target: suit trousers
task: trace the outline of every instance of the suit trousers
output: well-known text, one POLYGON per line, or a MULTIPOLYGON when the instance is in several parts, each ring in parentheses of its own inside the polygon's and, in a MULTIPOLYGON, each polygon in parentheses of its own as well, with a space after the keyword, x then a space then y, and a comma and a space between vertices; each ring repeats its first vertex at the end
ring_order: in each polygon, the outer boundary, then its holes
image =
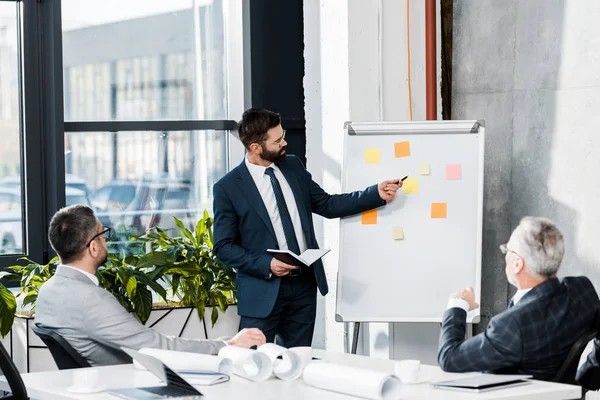
POLYGON ((311 346, 316 316, 316 306, 317 284, 312 269, 308 269, 298 276, 281 278, 280 286, 277 298, 272 311, 266 318, 257 318, 241 316, 240 325, 240 330, 244 328, 258 328, 262 330, 266 337, 267 342, 274 342, 275 338, 278 344, 287 348, 302 346, 311 346))

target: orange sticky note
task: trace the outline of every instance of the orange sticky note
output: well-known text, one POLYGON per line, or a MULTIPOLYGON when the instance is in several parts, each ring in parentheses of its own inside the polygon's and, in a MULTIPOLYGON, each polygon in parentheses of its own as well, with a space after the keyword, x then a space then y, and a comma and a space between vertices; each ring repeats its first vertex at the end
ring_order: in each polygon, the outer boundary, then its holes
POLYGON ((461 164, 447 164, 446 167, 446 179, 449 180, 461 180, 462 178, 462 168, 461 164))
POLYGON ((407 140, 406 142, 396 142, 394 145, 395 153, 395 157, 397 158, 410 156, 410 144, 407 140))
POLYGON ((377 211, 378 210, 374 209, 362 213, 362 224, 377 224, 377 211))
POLYGON ((432 203, 431 208, 431 218, 447 218, 447 203, 432 203))
POLYGON ((378 148, 369 148, 365 149, 365 163, 368 164, 379 164, 380 162, 380 149, 378 148))

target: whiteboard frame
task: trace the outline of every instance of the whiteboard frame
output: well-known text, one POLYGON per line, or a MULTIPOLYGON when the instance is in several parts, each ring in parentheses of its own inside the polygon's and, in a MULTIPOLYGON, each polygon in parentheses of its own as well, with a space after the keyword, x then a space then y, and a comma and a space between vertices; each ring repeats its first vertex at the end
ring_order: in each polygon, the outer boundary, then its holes
MULTIPOLYGON (((426 134, 479 134, 479 166, 477 223, 476 264, 476 282, 475 292, 476 300, 480 305, 478 309, 467 313, 467 323, 480 323, 481 297, 481 277, 483 222, 484 167, 485 145, 485 120, 448 120, 446 121, 410 121, 388 122, 344 122, 344 151, 342 161, 340 178, 343 192, 345 166, 349 161, 347 157, 347 151, 348 137, 354 135, 377 135, 426 134)), ((340 250, 337 277, 335 322, 385 322, 389 323, 402 322, 432 322, 441 323, 444 310, 440 310, 440 317, 407 318, 405 317, 397 318, 362 317, 345 320, 340 313, 340 300, 342 289, 341 273, 344 261, 344 253, 340 250)), ((343 231, 341 218, 340 220, 339 238, 340 248, 342 248, 343 231)))

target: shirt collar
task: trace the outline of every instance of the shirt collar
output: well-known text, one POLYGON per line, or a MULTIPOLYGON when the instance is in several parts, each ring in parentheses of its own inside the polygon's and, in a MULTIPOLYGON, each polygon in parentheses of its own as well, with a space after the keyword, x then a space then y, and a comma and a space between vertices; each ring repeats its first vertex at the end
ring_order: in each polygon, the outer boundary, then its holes
POLYGON ((272 163, 268 166, 267 167, 254 164, 250 162, 247 156, 245 158, 245 164, 247 167, 251 175, 257 177, 262 178, 265 174, 266 168, 271 167, 276 170, 280 170, 279 169, 274 163, 272 163))
POLYGON ((99 286, 99 282, 98 278, 94 275, 82 270, 81 269, 70 266, 63 264, 61 264, 61 267, 69 268, 73 270, 79 271, 81 273, 85 275, 97 286, 99 286))
POLYGON ((530 288, 526 289, 518 290, 513 297, 513 304, 515 305, 521 300, 523 296, 529 292, 532 288, 530 288))

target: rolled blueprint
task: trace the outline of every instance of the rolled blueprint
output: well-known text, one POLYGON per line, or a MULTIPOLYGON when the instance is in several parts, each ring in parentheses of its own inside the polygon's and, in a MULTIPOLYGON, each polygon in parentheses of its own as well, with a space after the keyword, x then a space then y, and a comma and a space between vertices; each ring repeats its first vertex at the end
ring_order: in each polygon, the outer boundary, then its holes
MULTIPOLYGON (((210 372, 231 375, 233 367, 231 360, 227 358, 204 354, 168 350, 148 348, 143 348, 138 352, 157 358, 174 371, 182 373, 189 372, 210 372)), ((137 368, 144 369, 141 365, 134 360, 134 364, 137 368)))
POLYGON ((267 343, 259 347, 257 351, 266 354, 273 364, 273 374, 278 378, 285 380, 294 380, 300 377, 306 364, 303 361, 299 354, 281 346, 271 343, 267 343), (277 358, 281 355, 281 359, 277 358))
POLYGON ((398 378, 393 375, 367 369, 352 367, 320 361, 309 363, 304 370, 303 378, 306 384, 322 389, 373 400, 396 400, 400 398, 401 392, 401 384, 398 378))
POLYGON ((258 382, 263 381, 269 378, 273 371, 272 362, 267 354, 254 350, 233 346, 224 346, 219 352, 219 357, 229 358, 233 364, 233 373, 247 379, 258 382))

